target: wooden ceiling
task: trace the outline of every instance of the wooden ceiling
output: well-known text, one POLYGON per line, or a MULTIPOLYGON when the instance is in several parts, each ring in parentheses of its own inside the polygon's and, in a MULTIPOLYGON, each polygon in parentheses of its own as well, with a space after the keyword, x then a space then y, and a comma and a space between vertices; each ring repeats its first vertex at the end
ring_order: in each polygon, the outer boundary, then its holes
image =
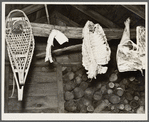
POLYGON ((14 9, 20 9, 24 11, 27 15, 30 21, 36 23, 42 23, 46 24, 46 23, 53 25, 76 27, 84 27, 85 23, 89 20, 95 23, 99 23, 103 28, 118 28, 123 29, 124 27, 124 22, 129 16, 131 20, 131 28, 135 28, 140 25, 145 26, 145 5, 101 5, 97 4, 91 5, 74 5, 76 4, 70 5, 72 4, 64 5, 52 5, 48 4, 47 6, 49 17, 49 23, 48 22, 44 4, 33 4, 35 5, 27 4, 7 4, 6 7, 6 17, 10 11, 14 9))
MULTIPOLYGON (((128 17, 131 19, 130 30, 131 35, 131 39, 135 39, 136 37, 136 26, 145 26, 145 5, 96 5, 98 4, 90 5, 58 5, 52 5, 48 4, 47 6, 48 12, 48 19, 47 16, 45 6, 44 4, 32 4, 34 5, 28 4, 7 4, 5 10, 6 17, 12 9, 20 9, 24 11, 28 17, 31 23, 33 29, 33 33, 35 37, 48 37, 52 29, 56 29, 59 30, 65 34, 71 41, 62 47, 63 49, 53 51, 54 54, 61 54, 62 52, 71 51, 81 50, 82 38, 82 29, 87 21, 89 20, 95 23, 99 23, 103 28, 105 33, 108 40, 109 41, 115 39, 120 41, 121 38, 123 33, 124 27, 124 22, 128 17), (65 46, 69 46, 70 47, 65 47, 65 46), (49 24, 48 22, 49 19, 49 24)), ((36 55, 37 58, 41 58, 45 57, 45 52, 41 52, 41 53, 36 55)), ((48 41, 44 38, 44 42, 48 41)), ((17 15, 18 17, 18 14, 14 14, 17 15)), ((59 45, 58 48, 60 48, 59 45)))

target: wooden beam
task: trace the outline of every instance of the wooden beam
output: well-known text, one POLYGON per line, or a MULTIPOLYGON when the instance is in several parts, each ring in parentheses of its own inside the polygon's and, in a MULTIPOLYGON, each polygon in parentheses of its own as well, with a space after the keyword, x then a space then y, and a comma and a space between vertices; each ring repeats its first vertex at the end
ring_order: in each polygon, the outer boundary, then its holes
POLYGON ((119 28, 119 26, 115 24, 111 21, 106 18, 95 11, 94 11, 90 9, 86 6, 76 5, 71 5, 74 7, 85 14, 89 16, 95 20, 109 28, 119 28))
POLYGON ((145 19, 145 10, 140 8, 140 6, 136 5, 121 5, 130 11, 134 13, 143 19, 145 19))
MULTIPOLYGON (((82 46, 82 44, 77 44, 79 45, 75 45, 67 47, 61 49, 53 50, 52 53, 56 55, 59 55, 66 51, 70 51, 68 52, 73 51, 80 51, 82 46)), ((44 52, 37 54, 36 57, 39 58, 45 58, 46 52, 44 52)))
MULTIPOLYGON (((31 14, 45 7, 43 6, 45 5, 41 5, 33 4, 35 5, 31 5, 26 7, 21 10, 27 15, 31 14)), ((12 15, 14 16, 18 16, 22 14, 18 12, 17 12, 12 15)))
POLYGON ((34 21, 36 23, 43 23, 48 24, 47 21, 47 17, 46 16, 42 16, 44 17, 39 18, 34 21))
POLYGON ((10 76, 9 73, 10 75, 10 66, 9 65, 5 65, 5 79, 4 92, 4 113, 9 113, 9 112, 8 108, 9 110, 8 103, 8 98, 9 96, 8 97, 9 89, 9 82, 10 78, 9 80, 10 76))
POLYGON ((31 22, 32 29, 33 27, 33 32, 34 36, 47 37, 48 37, 52 30, 54 29, 59 30, 63 33, 69 38, 80 39, 82 38, 82 28, 70 27, 62 26, 58 26, 46 24, 32 23, 31 22))
POLYGON ((53 13, 56 17, 58 19, 64 22, 65 23, 67 24, 65 25, 70 25, 75 27, 79 27, 80 25, 77 23, 71 20, 59 12, 58 11, 54 11, 53 13))
MULTIPOLYGON (((78 39, 82 39, 82 28, 80 27, 74 27, 58 26, 46 24, 35 23, 31 23, 31 24, 33 31, 34 36, 44 37, 48 37, 52 30, 55 29, 60 31, 66 35, 68 37, 66 38, 78 39)), ((108 40, 115 39, 121 39, 123 33, 123 29, 111 28, 113 29, 103 28, 104 31, 108 40)), ((136 29, 130 29, 131 39, 137 38, 136 37, 136 29)))
POLYGON ((58 109, 59 113, 64 113, 64 99, 63 90, 63 86, 62 73, 62 66, 61 65, 57 65, 57 84, 58 90, 57 88, 58 95, 57 93, 58 101, 58 108, 59 110, 58 109))

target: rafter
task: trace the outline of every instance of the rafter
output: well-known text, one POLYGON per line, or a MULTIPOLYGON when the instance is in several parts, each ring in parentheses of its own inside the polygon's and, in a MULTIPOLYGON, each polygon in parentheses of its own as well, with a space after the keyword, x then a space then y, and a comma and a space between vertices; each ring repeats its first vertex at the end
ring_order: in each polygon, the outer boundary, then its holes
POLYGON ((143 19, 145 19, 145 13, 144 9, 141 9, 140 6, 134 5, 121 5, 130 11, 134 13, 143 19))
MULTIPOLYGON (((35 5, 31 5, 26 7, 21 10, 24 11, 26 15, 32 14, 33 13, 45 7, 43 6, 45 5, 41 5, 33 4, 35 5)), ((17 12, 18 13, 14 13, 13 16, 17 16, 21 15, 21 14, 17 12)))
POLYGON ((119 26, 114 23, 106 18, 95 11, 94 11, 90 9, 89 10, 87 6, 75 5, 71 5, 74 7, 85 14, 89 16, 95 20, 109 28, 119 28, 119 26))
POLYGON ((58 11, 54 11, 52 14, 54 15, 52 16, 56 16, 56 18, 62 21, 68 25, 75 26, 73 27, 77 27, 81 26, 77 23, 71 20, 70 19, 59 12, 58 11))

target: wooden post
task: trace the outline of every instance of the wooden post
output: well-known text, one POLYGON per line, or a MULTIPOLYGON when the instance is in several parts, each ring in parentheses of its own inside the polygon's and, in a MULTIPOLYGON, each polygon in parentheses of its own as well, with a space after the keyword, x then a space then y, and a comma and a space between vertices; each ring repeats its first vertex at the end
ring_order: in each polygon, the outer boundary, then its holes
POLYGON ((63 86, 62 73, 62 66, 59 64, 57 64, 57 79, 58 93, 58 109, 59 113, 64 113, 64 101, 63 90, 63 86))
POLYGON ((9 112, 8 109, 8 101, 9 97, 8 99, 9 95, 8 97, 9 89, 9 81, 10 69, 10 65, 5 65, 5 79, 4 83, 5 81, 4 85, 5 83, 4 90, 4 98, 5 96, 4 101, 4 113, 8 113, 9 112))

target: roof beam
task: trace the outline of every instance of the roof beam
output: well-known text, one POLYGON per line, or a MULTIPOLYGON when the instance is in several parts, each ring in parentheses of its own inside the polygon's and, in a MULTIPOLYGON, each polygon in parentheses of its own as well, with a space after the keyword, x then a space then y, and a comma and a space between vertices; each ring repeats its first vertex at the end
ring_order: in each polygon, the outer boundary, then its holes
MULTIPOLYGON (((50 33, 53 29, 56 29, 60 31, 66 35, 68 37, 66 38, 78 39, 82 39, 82 28, 80 27, 74 27, 62 26, 58 26, 47 24, 35 23, 31 23, 31 24, 33 31, 34 36, 44 37, 48 37, 50 33)), ((103 28, 104 31, 108 40, 115 39, 121 39, 123 33, 123 29, 118 29, 114 28, 114 29, 103 28)), ((131 39, 137 38, 136 37, 136 30, 134 29, 130 29, 131 39)))
MULTIPOLYGON (((31 5, 26 7, 21 10, 27 15, 31 14, 45 7, 43 6, 45 5, 39 5, 33 4, 35 5, 31 5)), ((12 15, 17 16, 21 15, 21 13, 17 12, 12 15)))
POLYGON ((56 16, 56 18, 62 21, 67 24, 75 27, 79 27, 80 25, 77 23, 71 20, 70 19, 59 12, 58 11, 54 11, 53 14, 53 16, 56 16))
POLYGON ((94 11, 90 9, 86 6, 76 5, 71 5, 74 7, 85 14, 89 16, 95 20, 109 28, 119 28, 119 26, 115 24, 111 21, 106 18, 95 11, 94 11))
POLYGON ((145 11, 138 6, 136 5, 121 5, 130 11, 134 13, 143 19, 145 19, 145 11))

